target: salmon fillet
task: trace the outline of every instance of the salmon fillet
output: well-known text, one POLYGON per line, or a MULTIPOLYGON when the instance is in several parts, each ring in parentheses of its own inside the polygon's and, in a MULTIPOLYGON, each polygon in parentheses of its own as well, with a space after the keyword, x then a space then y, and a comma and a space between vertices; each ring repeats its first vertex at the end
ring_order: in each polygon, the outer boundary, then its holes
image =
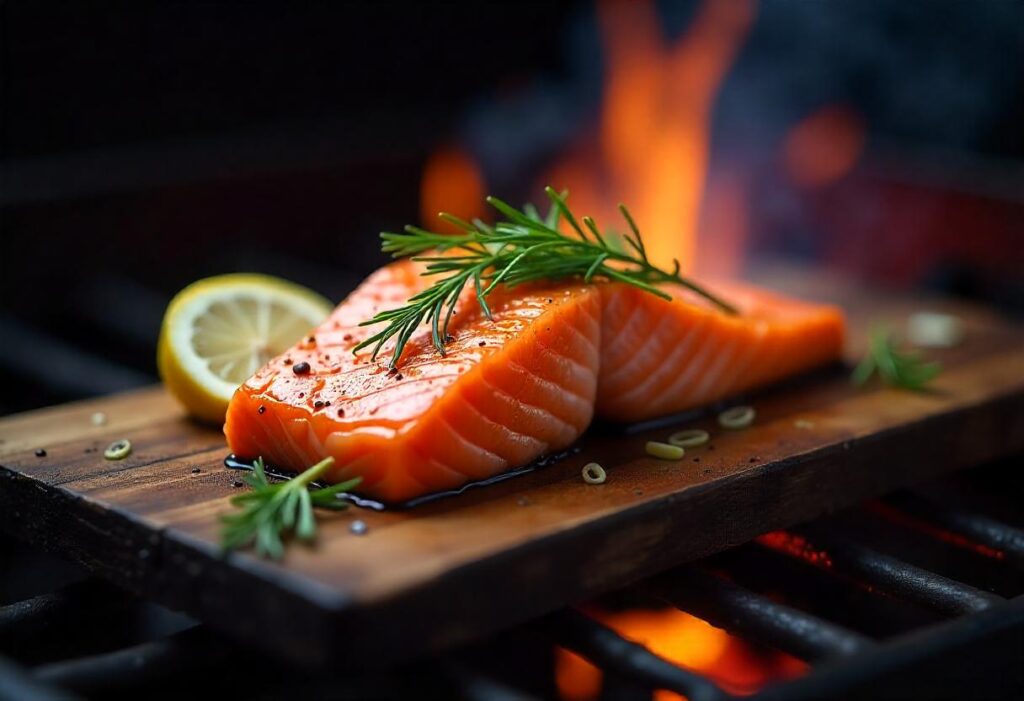
POLYGON ((374 362, 367 351, 353 357, 352 348, 375 331, 357 325, 380 310, 398 306, 425 285, 417 266, 402 260, 377 271, 334 311, 328 320, 287 353, 269 363, 238 389, 229 406, 224 430, 231 450, 243 458, 261 456, 270 463, 299 470, 331 454, 337 460, 328 480, 334 482, 361 475, 360 492, 393 503, 425 494, 458 487, 469 481, 483 479, 573 444, 592 419, 599 361, 600 291, 589 285, 540 286, 489 295, 493 321, 485 319, 472 294, 461 299, 449 330, 452 336, 443 358, 431 347, 429 331, 410 340, 398 372, 387 370, 391 355, 384 351, 374 362))
POLYGON ((343 302, 322 325, 284 355, 271 361, 238 389, 229 406, 224 430, 231 450, 242 458, 262 457, 272 464, 299 470, 331 454, 336 461, 328 482, 362 476, 359 492, 392 503, 484 479, 571 445, 588 426, 595 412, 609 420, 636 421, 699 406, 839 358, 843 340, 844 319, 836 308, 804 303, 733 283, 713 287, 741 310, 740 316, 727 316, 685 289, 666 289, 674 298, 669 302, 625 284, 550 284, 496 290, 488 299, 494 321, 485 318, 471 293, 459 300, 444 358, 433 349, 427 327, 408 342, 398 371, 387 370, 391 355, 386 348, 374 362, 367 351, 354 356, 350 350, 377 329, 357 325, 382 310, 399 306, 428 283, 417 264, 401 260, 377 271, 343 302))
POLYGON ((638 421, 698 407, 839 359, 844 341, 844 319, 841 311, 833 306, 807 303, 734 282, 719 281, 708 286, 740 311, 736 316, 725 315, 705 299, 681 287, 664 286, 674 299, 665 300, 628 285, 616 284, 603 287, 602 344, 596 408, 598 416, 617 421, 638 421))

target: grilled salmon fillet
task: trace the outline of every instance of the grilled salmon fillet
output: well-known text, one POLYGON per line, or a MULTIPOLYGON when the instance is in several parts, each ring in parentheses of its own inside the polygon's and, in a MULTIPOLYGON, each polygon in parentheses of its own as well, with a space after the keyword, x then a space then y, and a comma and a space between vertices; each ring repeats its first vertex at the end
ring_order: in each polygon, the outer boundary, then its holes
POLYGON ((740 316, 727 316, 686 290, 665 288, 674 298, 669 302, 625 284, 550 284, 495 291, 488 299, 493 319, 485 318, 471 293, 460 299, 443 358, 432 347, 426 327, 407 344, 397 371, 387 369, 391 356, 386 350, 374 362, 367 351, 354 356, 351 349, 377 329, 358 325, 381 310, 399 306, 428 283, 415 263, 400 260, 377 271, 346 299, 319 328, 285 354, 271 361, 238 389, 229 406, 224 430, 231 450, 241 457, 261 456, 272 464, 299 470, 329 455, 337 460, 328 482, 362 476, 359 492, 392 503, 484 479, 571 445, 588 426, 595 412, 611 420, 634 421, 692 408, 837 359, 842 349, 844 321, 834 307, 807 304, 730 282, 713 288, 740 309, 740 316))
POLYGON ((599 362, 601 299, 598 288, 584 285, 523 288, 488 296, 493 321, 485 319, 472 295, 461 300, 449 330, 452 337, 442 358, 430 345, 430 331, 413 338, 406 347, 399 371, 388 371, 389 352, 371 362, 369 351, 353 356, 351 349, 374 331, 357 325, 378 311, 401 305, 425 284, 417 266, 399 261, 376 272, 336 309, 329 319, 289 352, 273 360, 239 388, 229 406, 225 426, 229 447, 241 457, 261 456, 272 464, 300 469, 331 454, 336 460, 329 482, 361 476, 360 492, 392 503, 493 476, 573 443, 592 420, 599 362))
POLYGON ((835 361, 841 356, 844 337, 844 316, 835 306, 806 303, 735 282, 720 281, 708 286, 738 309, 739 315, 725 315, 705 299, 681 287, 664 286, 674 299, 665 300, 626 284, 603 286, 602 345, 596 409, 599 416, 616 421, 638 421, 694 408, 835 361))

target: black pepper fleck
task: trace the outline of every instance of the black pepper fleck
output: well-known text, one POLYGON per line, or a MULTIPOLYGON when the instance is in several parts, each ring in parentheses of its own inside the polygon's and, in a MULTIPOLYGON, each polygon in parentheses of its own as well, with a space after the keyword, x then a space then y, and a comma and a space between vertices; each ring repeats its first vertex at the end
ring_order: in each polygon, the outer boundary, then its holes
POLYGON ((232 487, 237 488, 238 488, 242 487, 244 483, 240 480, 234 480, 232 483, 232 487))
POLYGON ((694 463, 698 463, 700 462, 700 458, 698 457, 694 457, 693 460, 694 463))
POLYGON ((40 448, 35 451, 35 455, 38 457, 44 457, 47 455, 47 451, 44 449, 40 448))
POLYGON ((394 378, 396 381, 400 381, 404 379, 404 377, 401 373, 397 373, 394 378))
POLYGON ((293 361, 289 358, 285 358, 283 361, 283 364, 287 366, 287 365, 291 365, 293 361))
POLYGON ((300 392, 297 396, 299 397, 297 398, 303 398, 305 397, 305 393, 304 392, 300 392))
POLYGON ((261 405, 258 408, 258 414, 262 414, 266 412, 265 406, 261 405))
POLYGON ((312 344, 316 344, 316 340, 315 336, 310 335, 307 339, 307 342, 312 344))
POLYGON ((444 341, 446 343, 450 343, 455 341, 455 337, 450 334, 449 334, 445 336, 444 341))
POLYGON ((482 340, 477 344, 481 347, 484 347, 486 344, 486 342, 482 340))
POLYGON ((703 474, 707 475, 712 473, 712 471, 710 468, 708 469, 703 470, 703 474))
POLYGON ((325 403, 321 400, 317 399, 319 400, 315 400, 313 405, 315 409, 319 409, 325 406, 325 403))
POLYGON ((293 365, 293 372, 297 375, 304 375, 309 373, 311 369, 308 362, 301 362, 293 365))
POLYGON ((337 415, 339 418, 343 418, 345 416, 345 412, 343 408, 339 408, 337 411, 337 415))
POLYGON ((749 460, 750 463, 755 463, 760 459, 757 457, 751 457, 749 460))
POLYGON ((548 298, 546 302, 550 304, 553 303, 553 299, 552 298, 548 298))
POLYGON ((193 474, 197 474, 201 472, 201 469, 198 467, 194 467, 190 470, 193 474))

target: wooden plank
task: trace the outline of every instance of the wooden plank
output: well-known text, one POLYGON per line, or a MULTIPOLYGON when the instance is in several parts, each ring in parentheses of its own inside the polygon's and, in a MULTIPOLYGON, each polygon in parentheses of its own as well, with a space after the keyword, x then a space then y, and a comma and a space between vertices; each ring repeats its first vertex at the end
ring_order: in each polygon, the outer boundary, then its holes
MULTIPOLYGON (((758 535, 934 475, 1024 449, 1024 332, 984 312, 955 306, 969 332, 964 346, 937 354, 948 367, 930 392, 917 394, 877 387, 856 391, 838 367, 757 395, 758 422, 746 431, 722 432, 710 417, 692 418, 681 425, 707 428, 715 436, 709 445, 689 451, 682 462, 663 462, 644 455, 643 442, 670 434, 674 424, 631 432, 599 425, 586 434, 580 453, 532 474, 407 511, 326 513, 316 547, 291 547, 283 563, 264 562, 244 553, 223 556, 218 549, 218 516, 226 511, 238 474, 223 467, 223 436, 187 421, 159 389, 125 395, 0 420, 0 525, 17 535, 74 557, 133 590, 192 613, 225 630, 302 661, 336 666, 383 663, 464 641, 758 535), (131 458, 112 464, 93 449, 125 436, 136 446, 131 458), (596 459, 609 470, 609 482, 598 487, 585 485, 578 475, 582 465, 596 459), (351 534, 347 526, 358 517, 370 527, 365 537, 351 534), (93 426, 89 417, 97 410, 108 414, 106 426, 93 426), (36 457, 35 447, 46 447, 47 457, 36 457)), ((874 319, 898 319, 921 304, 918 300, 877 300, 858 294, 847 302, 857 332, 874 319)), ((849 345, 854 353, 864 340, 858 332, 849 345)))
POLYGON ((112 396, 80 401, 2 418, 0 437, 0 456, 87 439, 101 441, 104 437, 151 425, 165 418, 183 418, 184 414, 175 401, 160 388, 147 388, 112 396), (93 422, 93 414, 102 413, 104 423, 99 425, 93 422))

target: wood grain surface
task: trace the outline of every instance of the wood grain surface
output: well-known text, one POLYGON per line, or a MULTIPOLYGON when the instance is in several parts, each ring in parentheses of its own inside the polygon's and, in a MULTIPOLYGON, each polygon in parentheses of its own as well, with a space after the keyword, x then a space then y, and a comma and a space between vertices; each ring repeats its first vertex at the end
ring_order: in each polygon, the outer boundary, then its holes
MULTIPOLYGON (((580 453, 525 476, 404 511, 373 512, 361 509, 322 514, 319 539, 313 547, 292 546, 282 563, 263 561, 245 553, 220 553, 218 516, 226 512, 240 474, 223 466, 226 449, 221 432, 192 423, 159 387, 0 419, 0 528, 74 559, 127 588, 200 617, 212 625, 300 661, 337 667, 388 663, 463 642, 673 566, 746 541, 762 532, 796 523, 937 474, 1024 449, 1024 330, 983 311, 958 305, 928 303, 957 313, 966 325, 966 342, 954 349, 933 353, 947 368, 928 392, 914 393, 875 386, 856 390, 848 381, 848 368, 837 366, 742 399, 757 407, 757 423, 741 432, 718 429, 713 412, 648 428, 596 426, 585 435, 580 453), (710 444, 689 450, 680 462, 646 457, 642 445, 684 427, 702 427, 713 433, 710 444), (608 482, 595 487, 581 481, 581 466, 594 459, 607 468, 608 482), (135 449, 126 460, 105 461, 102 448, 119 438, 130 438, 135 449), (363 519, 369 531, 360 537, 347 528, 353 519, 363 519), (107 423, 94 426, 93 413, 104 412, 107 423)), ((781 273, 769 283, 845 304, 851 319, 850 358, 858 356, 869 322, 900 323, 924 302, 878 296, 832 281, 781 273)))

